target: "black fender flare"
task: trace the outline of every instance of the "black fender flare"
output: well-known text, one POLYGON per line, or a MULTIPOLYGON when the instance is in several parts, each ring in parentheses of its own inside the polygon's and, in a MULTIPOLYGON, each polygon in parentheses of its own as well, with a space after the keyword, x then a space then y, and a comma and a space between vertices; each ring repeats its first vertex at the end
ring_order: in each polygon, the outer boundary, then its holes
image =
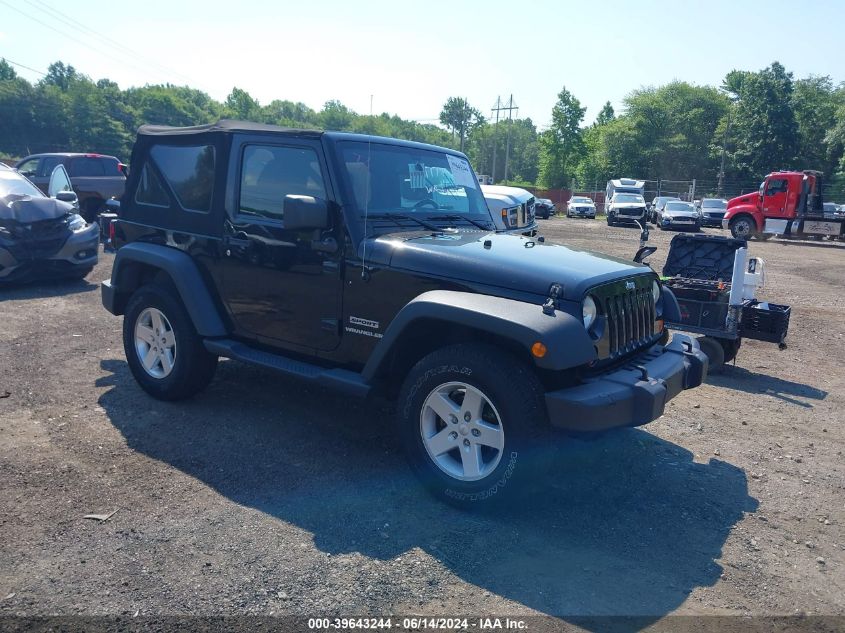
POLYGON ((125 245, 118 250, 113 264, 111 281, 103 283, 102 295, 104 307, 113 314, 122 314, 129 297, 140 286, 140 279, 133 273, 131 264, 137 263, 162 270, 169 275, 199 334, 203 336, 214 337, 226 336, 227 332, 216 305, 196 264, 190 256, 184 252, 174 248, 156 244, 138 242, 125 245))
POLYGON ((677 323, 681 323, 681 315, 680 306, 676 297, 670 288, 661 285, 662 308, 661 317, 666 322, 677 323))
POLYGON ((551 314, 544 313, 540 305, 500 297, 457 291, 435 290, 421 294, 403 307, 390 323, 362 371, 365 380, 370 381, 374 379, 394 346, 413 323, 421 319, 434 320, 462 325, 514 341, 533 359, 537 367, 550 370, 562 370, 585 364, 597 359, 595 347, 581 321, 568 313, 556 310, 551 314), (547 352, 541 359, 531 354, 532 345, 539 341, 546 346, 547 352))

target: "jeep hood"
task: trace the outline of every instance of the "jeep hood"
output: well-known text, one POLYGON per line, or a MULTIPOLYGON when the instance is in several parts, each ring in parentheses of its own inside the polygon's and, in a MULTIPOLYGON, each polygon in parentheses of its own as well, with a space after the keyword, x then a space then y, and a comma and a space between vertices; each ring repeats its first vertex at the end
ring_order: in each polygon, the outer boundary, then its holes
POLYGON ((364 241, 368 260, 396 269, 468 283, 496 287, 543 296, 548 296, 551 284, 558 283, 564 287, 564 298, 579 302, 588 288, 612 280, 638 274, 654 274, 647 266, 602 254, 560 245, 539 242, 534 238, 515 235, 469 231, 452 233, 405 232, 385 235, 364 241))
POLYGON ((23 224, 27 224, 40 221, 60 218, 70 213, 75 212, 75 208, 69 203, 46 197, 0 197, 0 221, 13 221, 23 224))

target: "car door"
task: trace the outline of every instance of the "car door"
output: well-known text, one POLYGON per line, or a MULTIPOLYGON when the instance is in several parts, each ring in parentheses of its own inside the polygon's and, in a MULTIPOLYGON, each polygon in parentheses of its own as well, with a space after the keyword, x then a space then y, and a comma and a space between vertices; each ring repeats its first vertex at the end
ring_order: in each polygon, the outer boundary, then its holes
POLYGON ((340 343, 339 319, 341 312, 341 255, 336 213, 333 228, 318 230, 289 230, 285 225, 283 208, 285 195, 304 195, 328 200, 332 198, 321 146, 318 141, 300 140, 272 143, 263 138, 245 137, 231 148, 234 173, 230 170, 230 177, 236 184, 224 228, 222 268, 224 301, 234 322, 236 336, 266 344, 288 343, 293 346, 319 350, 331 350, 340 343))
POLYGON ((71 194, 75 197, 69 176, 64 166, 60 164, 53 169, 48 182, 47 191, 47 195, 52 198, 58 198, 60 193, 66 198, 65 194, 71 194))
POLYGON ((763 196, 763 213, 765 217, 784 217, 786 214, 786 208, 788 180, 784 178, 773 178, 767 181, 763 196))

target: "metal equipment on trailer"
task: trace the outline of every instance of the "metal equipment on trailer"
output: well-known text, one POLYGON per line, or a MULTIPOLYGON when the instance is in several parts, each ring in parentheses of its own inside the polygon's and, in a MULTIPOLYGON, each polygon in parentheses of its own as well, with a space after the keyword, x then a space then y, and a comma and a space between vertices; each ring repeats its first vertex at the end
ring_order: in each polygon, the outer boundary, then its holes
MULTIPOLYGON (((672 290, 680 306, 680 321, 665 323, 668 328, 702 335, 698 340, 702 350, 709 356, 711 372, 724 363, 734 360, 744 338, 777 343, 780 349, 786 349, 786 338, 791 310, 789 306, 759 301, 756 297, 757 289, 763 285, 765 278, 765 263, 761 258, 749 257, 747 241, 719 236, 679 234, 672 239, 667 260, 662 272, 662 283, 672 290)), ((654 252, 654 248, 643 246, 648 236, 644 229, 640 249, 634 259, 640 261, 654 252)))

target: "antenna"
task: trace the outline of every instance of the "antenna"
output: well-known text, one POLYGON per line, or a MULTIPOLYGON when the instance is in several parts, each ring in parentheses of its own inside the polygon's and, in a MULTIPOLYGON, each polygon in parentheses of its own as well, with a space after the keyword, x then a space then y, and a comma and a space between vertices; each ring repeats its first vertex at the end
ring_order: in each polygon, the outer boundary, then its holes
MULTIPOLYGON (((361 278, 366 281, 368 277, 366 265, 366 248, 368 236, 368 213, 370 194, 371 166, 371 135, 368 135, 368 148, 366 168, 366 181, 365 194, 364 217, 364 233, 362 247, 362 265, 361 278)), ((373 100, 373 96, 371 93, 370 98, 370 116, 372 124, 373 100)))

